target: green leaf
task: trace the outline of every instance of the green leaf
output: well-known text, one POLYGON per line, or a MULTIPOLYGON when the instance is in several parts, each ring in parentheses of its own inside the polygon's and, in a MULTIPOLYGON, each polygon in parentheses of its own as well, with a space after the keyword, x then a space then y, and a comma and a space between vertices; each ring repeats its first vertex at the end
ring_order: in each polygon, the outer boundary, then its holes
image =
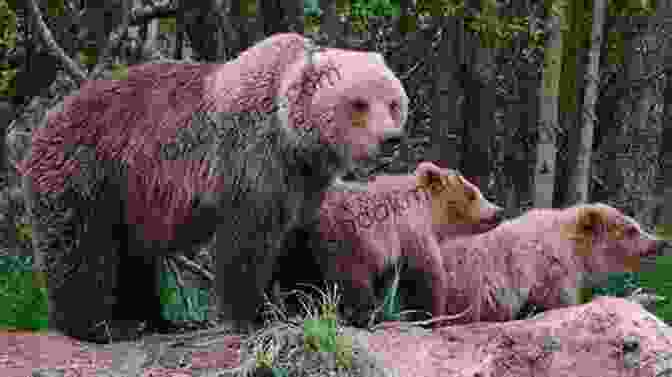
POLYGON ((159 18, 159 32, 163 34, 173 34, 177 32, 177 28, 176 19, 175 17, 169 17, 167 18, 159 18))

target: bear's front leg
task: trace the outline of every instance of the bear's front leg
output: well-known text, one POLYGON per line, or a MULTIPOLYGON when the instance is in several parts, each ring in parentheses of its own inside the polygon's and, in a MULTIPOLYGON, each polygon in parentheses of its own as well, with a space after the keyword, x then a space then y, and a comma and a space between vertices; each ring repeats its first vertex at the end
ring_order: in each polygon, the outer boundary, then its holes
POLYGON ((240 224, 234 225, 226 221, 218 229, 215 241, 216 289, 218 300, 218 305, 223 320, 229 324, 234 331, 241 332, 249 332, 255 329, 258 312, 264 303, 263 293, 270 280, 279 250, 280 242, 273 240, 273 233, 264 233, 259 227, 248 224, 240 224))
POLYGON ((50 311, 50 325, 78 339, 99 343, 104 343, 137 339, 142 331, 141 323, 138 319, 116 317, 118 304, 123 301, 118 288, 125 285, 136 284, 136 276, 132 270, 122 271, 124 265, 120 256, 120 242, 115 236, 115 225, 109 221, 110 217, 89 215, 80 223, 82 232, 77 246, 69 251, 56 254, 51 252, 46 258, 51 260, 48 286, 52 307, 50 311))

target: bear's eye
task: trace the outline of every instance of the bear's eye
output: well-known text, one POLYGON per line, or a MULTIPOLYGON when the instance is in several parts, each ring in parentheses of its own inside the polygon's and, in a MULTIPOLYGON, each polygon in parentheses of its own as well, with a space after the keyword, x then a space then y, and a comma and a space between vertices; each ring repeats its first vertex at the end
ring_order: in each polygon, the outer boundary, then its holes
POLYGON ((394 101, 389 104, 390 112, 393 114, 397 114, 399 111, 399 106, 398 102, 394 101))
POLYGON ((352 106, 354 111, 357 112, 366 112, 368 109, 368 103, 365 101, 360 99, 352 102, 352 106))
POLYGON ((637 228, 633 226, 627 226, 625 232, 626 236, 633 238, 637 236, 639 232, 637 228))

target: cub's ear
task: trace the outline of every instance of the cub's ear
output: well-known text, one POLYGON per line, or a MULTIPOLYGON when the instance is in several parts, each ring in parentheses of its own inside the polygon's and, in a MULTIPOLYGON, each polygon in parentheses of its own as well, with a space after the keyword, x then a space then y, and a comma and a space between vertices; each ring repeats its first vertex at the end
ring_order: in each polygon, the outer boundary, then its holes
POLYGON ((603 209, 599 207, 589 205, 580 209, 575 225, 575 232, 580 235, 591 237, 602 229, 606 229, 608 219, 603 209))
POLYGON ((418 188, 429 189, 433 187, 438 183, 439 185, 441 182, 441 169, 437 166, 430 162, 423 162, 418 165, 415 172, 417 180, 417 184, 418 188))
POLYGON ((464 186, 464 183, 460 175, 457 171, 450 169, 442 169, 430 162, 421 162, 416 169, 417 183, 419 188, 429 189, 446 188, 452 188, 464 186))
POLYGON ((424 161, 419 163, 415 170, 415 174, 419 176, 423 175, 428 171, 432 171, 436 173, 436 174, 440 174, 442 169, 433 163, 428 161, 424 161))
POLYGON ((568 232, 568 237, 576 242, 576 253, 581 256, 586 256, 590 255, 592 242, 596 235, 601 231, 606 229, 607 221, 608 220, 604 209, 597 206, 590 205, 586 205, 580 208, 575 222, 569 226, 568 232))

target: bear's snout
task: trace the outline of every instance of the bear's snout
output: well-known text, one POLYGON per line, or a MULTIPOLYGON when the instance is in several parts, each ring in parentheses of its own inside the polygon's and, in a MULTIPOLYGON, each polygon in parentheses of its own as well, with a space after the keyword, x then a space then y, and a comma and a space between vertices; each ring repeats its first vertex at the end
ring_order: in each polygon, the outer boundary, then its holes
POLYGON ((650 246, 645 255, 646 256, 662 256, 666 247, 671 246, 672 242, 660 239, 656 239, 654 240, 649 240, 650 244, 650 246))
POLYGON ((481 218, 480 224, 488 228, 493 228, 497 226, 506 219, 505 214, 503 208, 497 205, 487 201, 486 207, 483 212, 483 216, 481 218))
POLYGON ((646 257, 663 255, 662 254, 664 250, 670 243, 669 241, 661 239, 654 235, 650 233, 643 231, 641 234, 641 239, 644 244, 642 256, 646 257))
POLYGON ((492 211, 492 215, 487 221, 490 223, 494 224, 498 224, 505 220, 506 218, 505 213, 503 208, 498 206, 494 205, 492 211))

